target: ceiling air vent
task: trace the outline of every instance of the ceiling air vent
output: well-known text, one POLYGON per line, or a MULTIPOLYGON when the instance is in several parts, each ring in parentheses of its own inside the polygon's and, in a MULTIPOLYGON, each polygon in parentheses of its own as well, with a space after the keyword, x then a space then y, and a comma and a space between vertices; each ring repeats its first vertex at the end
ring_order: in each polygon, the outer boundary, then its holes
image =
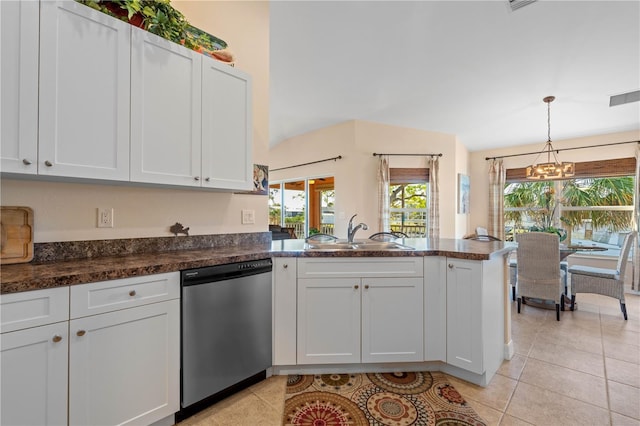
POLYGON ((536 1, 537 0, 508 0, 508 2, 509 6, 512 11, 515 11, 536 1))
POLYGON ((616 95, 610 97, 610 102, 609 106, 611 107, 628 103, 640 101, 640 90, 636 90, 638 91, 634 91, 616 95))

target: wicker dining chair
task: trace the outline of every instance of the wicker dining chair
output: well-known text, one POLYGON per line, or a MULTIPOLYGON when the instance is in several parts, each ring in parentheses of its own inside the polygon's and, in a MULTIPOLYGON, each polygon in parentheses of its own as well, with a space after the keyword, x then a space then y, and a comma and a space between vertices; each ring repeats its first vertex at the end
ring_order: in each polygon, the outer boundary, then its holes
POLYGON ((556 310, 556 319, 560 321, 560 309, 564 310, 564 302, 563 285, 560 267, 560 260, 559 237, 555 234, 540 232, 530 232, 517 235, 518 244, 517 251, 517 310, 519 314, 525 297, 554 301, 556 310))
POLYGON ((581 265, 573 265, 568 270, 571 275, 571 310, 574 310, 575 305, 576 293, 593 293, 607 296, 615 298, 619 300, 621 310, 626 321, 628 319, 625 302, 624 291, 624 283, 626 268, 631 247, 635 237, 635 233, 631 232, 626 235, 623 241, 617 263, 616 269, 597 268, 581 265))

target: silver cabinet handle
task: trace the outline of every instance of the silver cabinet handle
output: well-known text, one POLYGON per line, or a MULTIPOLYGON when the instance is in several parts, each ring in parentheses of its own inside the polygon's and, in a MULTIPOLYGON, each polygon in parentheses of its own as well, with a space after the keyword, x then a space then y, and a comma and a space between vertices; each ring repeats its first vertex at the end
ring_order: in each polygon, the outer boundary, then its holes
POLYGON ((52 167, 54 165, 48 160, 47 160, 43 163, 48 167, 52 167))
POLYGON ((289 268, 288 267, 288 264, 284 264, 283 267, 285 269, 289 268))
POLYGON ((84 330, 78 330, 76 334, 77 336, 81 337, 85 335, 86 333, 86 331, 84 330))
POLYGON ((448 267, 451 269, 453 269, 454 265, 453 267, 453 264, 448 264, 448 267))
POLYGON ((54 335, 52 339, 53 342, 57 343, 61 341, 62 341, 62 336, 58 335, 54 335))
POLYGON ((134 290, 132 290, 128 293, 130 294, 128 295, 132 297, 136 295, 136 291, 134 290))
POLYGON ((199 176, 195 176, 194 179, 195 181, 199 181, 200 179, 200 177, 199 176))
POLYGON ((359 287, 359 285, 355 285, 354 288, 354 289, 358 289, 359 287))
POLYGON ((23 164, 26 165, 31 165, 32 163, 31 161, 25 158, 25 159, 22 160, 23 164))

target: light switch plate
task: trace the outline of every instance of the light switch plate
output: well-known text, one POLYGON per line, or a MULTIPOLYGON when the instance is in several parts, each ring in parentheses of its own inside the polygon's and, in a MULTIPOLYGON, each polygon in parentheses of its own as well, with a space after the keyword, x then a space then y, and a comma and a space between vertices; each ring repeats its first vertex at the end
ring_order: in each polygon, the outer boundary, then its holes
POLYGON ((253 210, 247 209, 243 209, 242 212, 242 224, 255 224, 255 211, 253 210))

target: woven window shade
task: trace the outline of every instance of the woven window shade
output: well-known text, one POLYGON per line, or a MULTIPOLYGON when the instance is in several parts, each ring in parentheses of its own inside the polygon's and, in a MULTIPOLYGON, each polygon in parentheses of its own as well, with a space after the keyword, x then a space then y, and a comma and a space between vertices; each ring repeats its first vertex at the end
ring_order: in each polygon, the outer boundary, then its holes
POLYGON ((390 168, 390 184, 404 184, 409 183, 411 184, 429 182, 429 168, 390 168))
MULTIPOLYGON (((636 159, 633 157, 618 159, 581 162, 575 162, 575 175, 570 179, 581 178, 595 178, 610 177, 631 176, 635 174, 636 159)), ((531 181, 526 178, 526 168, 506 169, 506 182, 520 182, 531 181)))

